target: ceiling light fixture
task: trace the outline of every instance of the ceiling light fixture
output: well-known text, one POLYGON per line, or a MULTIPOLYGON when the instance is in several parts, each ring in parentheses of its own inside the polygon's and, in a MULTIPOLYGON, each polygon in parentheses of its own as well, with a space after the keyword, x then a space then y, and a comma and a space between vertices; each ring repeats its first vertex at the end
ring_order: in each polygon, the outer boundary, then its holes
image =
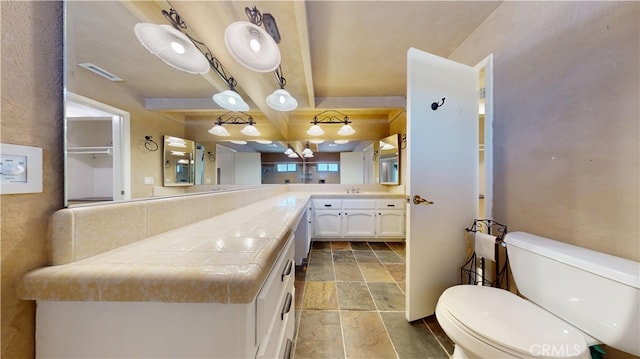
POLYGON ((230 133, 222 125, 229 124, 233 124, 246 125, 240 132, 245 135, 254 137, 256 136, 260 136, 261 134, 258 129, 254 126, 255 122, 252 117, 252 116, 246 113, 242 112, 241 113, 248 117, 245 119, 239 116, 230 115, 225 119, 222 118, 235 111, 230 111, 218 117, 216 121, 214 126, 208 132, 214 135, 219 136, 230 136, 230 133))
POLYGON ((293 152, 294 154, 294 152, 291 146, 289 144, 288 147, 284 152, 284 154, 288 156, 292 154, 293 152))
POLYGON ((222 65, 205 44, 188 33, 188 25, 173 8, 168 11, 163 9, 161 14, 174 26, 143 23, 137 24, 134 29, 136 34, 142 45, 169 65, 180 70, 195 74, 206 74, 211 68, 230 88, 212 96, 213 100, 221 107, 230 111, 249 111, 249 106, 236 91, 237 81, 226 73, 222 65))
POLYGON ((273 16, 269 14, 262 15, 255 6, 251 9, 245 6, 245 12, 251 22, 243 21, 235 22, 228 26, 224 35, 225 45, 234 59, 243 66, 251 70, 258 72, 269 72, 273 71, 280 65, 281 57, 280 51, 277 44, 280 40, 280 36, 278 30, 277 25, 273 16), (261 28, 264 23, 265 29, 261 28))
POLYGON ((277 81, 280 87, 281 88, 277 89, 266 98, 266 102, 268 106, 275 110, 284 112, 293 110, 297 108, 298 104, 296 99, 287 91, 284 88, 286 84, 286 80, 283 75, 281 66, 279 66, 274 72, 277 81))
POLYGON ((350 125, 351 121, 349 120, 348 116, 338 111, 334 110, 326 110, 314 116, 312 123, 312 125, 306 133, 312 136, 318 136, 324 134, 324 132, 318 124, 320 123, 327 124, 344 124, 336 134, 343 136, 347 136, 355 134, 355 130, 350 125), (342 119, 335 115, 337 114, 343 117, 342 119))
POLYGON ((151 23, 139 23, 134 26, 134 31, 141 44, 149 51, 167 64, 179 70, 194 74, 203 74, 208 72, 210 68, 209 63, 206 58, 202 53, 194 44, 189 37, 179 30, 169 25, 158 25, 151 23))
POLYGON ((340 140, 335 140, 334 143, 337 144, 345 144, 349 143, 349 140, 343 139, 338 139, 340 140))
POLYGON ((257 140, 255 142, 260 144, 269 145, 267 144, 272 144, 272 141, 270 140, 257 140))

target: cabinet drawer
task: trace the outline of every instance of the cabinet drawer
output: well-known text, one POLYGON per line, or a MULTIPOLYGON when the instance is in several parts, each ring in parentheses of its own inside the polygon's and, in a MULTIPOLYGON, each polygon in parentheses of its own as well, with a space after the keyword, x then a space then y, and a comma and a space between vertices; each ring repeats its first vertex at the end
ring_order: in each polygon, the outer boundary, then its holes
POLYGON ((346 199, 342 201, 342 205, 343 209, 375 209, 375 200, 371 199, 346 199))
MULTIPOLYGON (((293 234, 289 239, 285 247, 265 282, 257 297, 256 304, 256 345, 260 343, 269 331, 273 320, 280 320, 280 315, 283 303, 286 299, 286 294, 292 290, 294 281, 294 257, 293 234)), ((290 309, 293 310, 293 302, 290 309)))
POLYGON ((404 210, 405 208, 405 203, 406 203, 404 199, 380 199, 376 200, 376 208, 379 209, 395 209, 404 210))
POLYGON ((341 207, 342 201, 339 199, 313 199, 313 207, 316 209, 340 209, 341 207))
POLYGON ((268 333, 260 344, 256 358, 263 358, 267 359, 278 358, 283 358, 287 359, 291 357, 291 353, 292 347, 287 348, 288 345, 292 345, 295 323, 295 316, 293 306, 293 302, 295 299, 295 290, 293 287, 290 292, 287 292, 283 306, 280 312, 275 319, 268 333), (287 304, 287 299, 291 300, 290 309, 285 308, 287 304), (286 358, 284 356, 288 354, 286 358))

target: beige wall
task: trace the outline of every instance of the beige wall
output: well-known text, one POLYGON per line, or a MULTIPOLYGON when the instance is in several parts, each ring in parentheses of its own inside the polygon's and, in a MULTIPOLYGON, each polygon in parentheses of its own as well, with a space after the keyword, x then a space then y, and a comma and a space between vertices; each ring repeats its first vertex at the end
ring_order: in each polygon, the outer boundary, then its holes
MULTIPOLYGON (((494 218, 509 225, 509 230, 525 230, 640 261, 639 226, 639 97, 639 3, 571 2, 566 3, 544 2, 534 3, 506 2, 453 53, 453 60, 474 65, 493 51, 495 58, 495 108, 494 139, 495 153, 494 218)), ((1 195, 2 315, 2 358, 28 358, 34 356, 34 303, 17 300, 13 284, 24 272, 47 263, 45 245, 47 217, 62 206, 62 5, 58 2, 2 2, 2 80, 1 142, 43 147, 44 189, 42 194, 1 195)), ((163 133, 149 128, 150 120, 132 121, 132 149, 148 134, 159 140, 163 133)), ((141 152, 138 163, 155 166, 161 159, 141 152)), ((150 169, 145 167, 134 175, 134 187, 150 169)), ((142 196, 150 195, 145 188, 140 190, 142 196)))
MULTIPOLYGON (((639 119, 640 79, 640 2, 505 2, 452 54, 451 59, 474 66, 490 53, 494 53, 494 219, 508 225, 509 231, 526 231, 634 260, 640 262, 640 177, 639 119)), ((608 358, 623 357, 618 353, 610 353, 608 358)))
POLYGON ((27 271, 45 264, 47 260, 45 249, 46 228, 49 215, 63 205, 62 112, 62 6, 60 2, 11 2, 1 1, 1 12, 2 59, 1 66, 1 130, 0 137, 2 142, 43 148, 43 193, 1 195, 1 305, 1 358, 34 358, 34 326, 35 306, 33 302, 18 300, 14 290, 15 280, 27 271))

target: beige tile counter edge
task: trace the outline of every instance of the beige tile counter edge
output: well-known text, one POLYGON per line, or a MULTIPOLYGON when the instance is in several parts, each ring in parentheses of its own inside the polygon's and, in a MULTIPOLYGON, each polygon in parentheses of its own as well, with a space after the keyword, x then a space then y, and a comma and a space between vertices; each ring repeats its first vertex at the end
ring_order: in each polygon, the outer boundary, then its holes
POLYGON ((40 268, 27 273, 17 284, 18 296, 27 300, 68 301, 135 301, 189 303, 250 303, 256 295, 287 240, 310 197, 308 193, 286 193, 240 208, 76 262, 40 268), (166 263, 153 262, 166 259, 166 263))

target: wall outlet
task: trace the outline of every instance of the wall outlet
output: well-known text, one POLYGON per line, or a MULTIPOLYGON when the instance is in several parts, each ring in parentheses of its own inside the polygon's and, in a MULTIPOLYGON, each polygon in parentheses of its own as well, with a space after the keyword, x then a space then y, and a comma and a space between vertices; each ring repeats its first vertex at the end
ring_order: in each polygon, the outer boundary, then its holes
POLYGON ((148 184, 149 185, 154 184, 154 177, 144 177, 144 184, 148 184))

